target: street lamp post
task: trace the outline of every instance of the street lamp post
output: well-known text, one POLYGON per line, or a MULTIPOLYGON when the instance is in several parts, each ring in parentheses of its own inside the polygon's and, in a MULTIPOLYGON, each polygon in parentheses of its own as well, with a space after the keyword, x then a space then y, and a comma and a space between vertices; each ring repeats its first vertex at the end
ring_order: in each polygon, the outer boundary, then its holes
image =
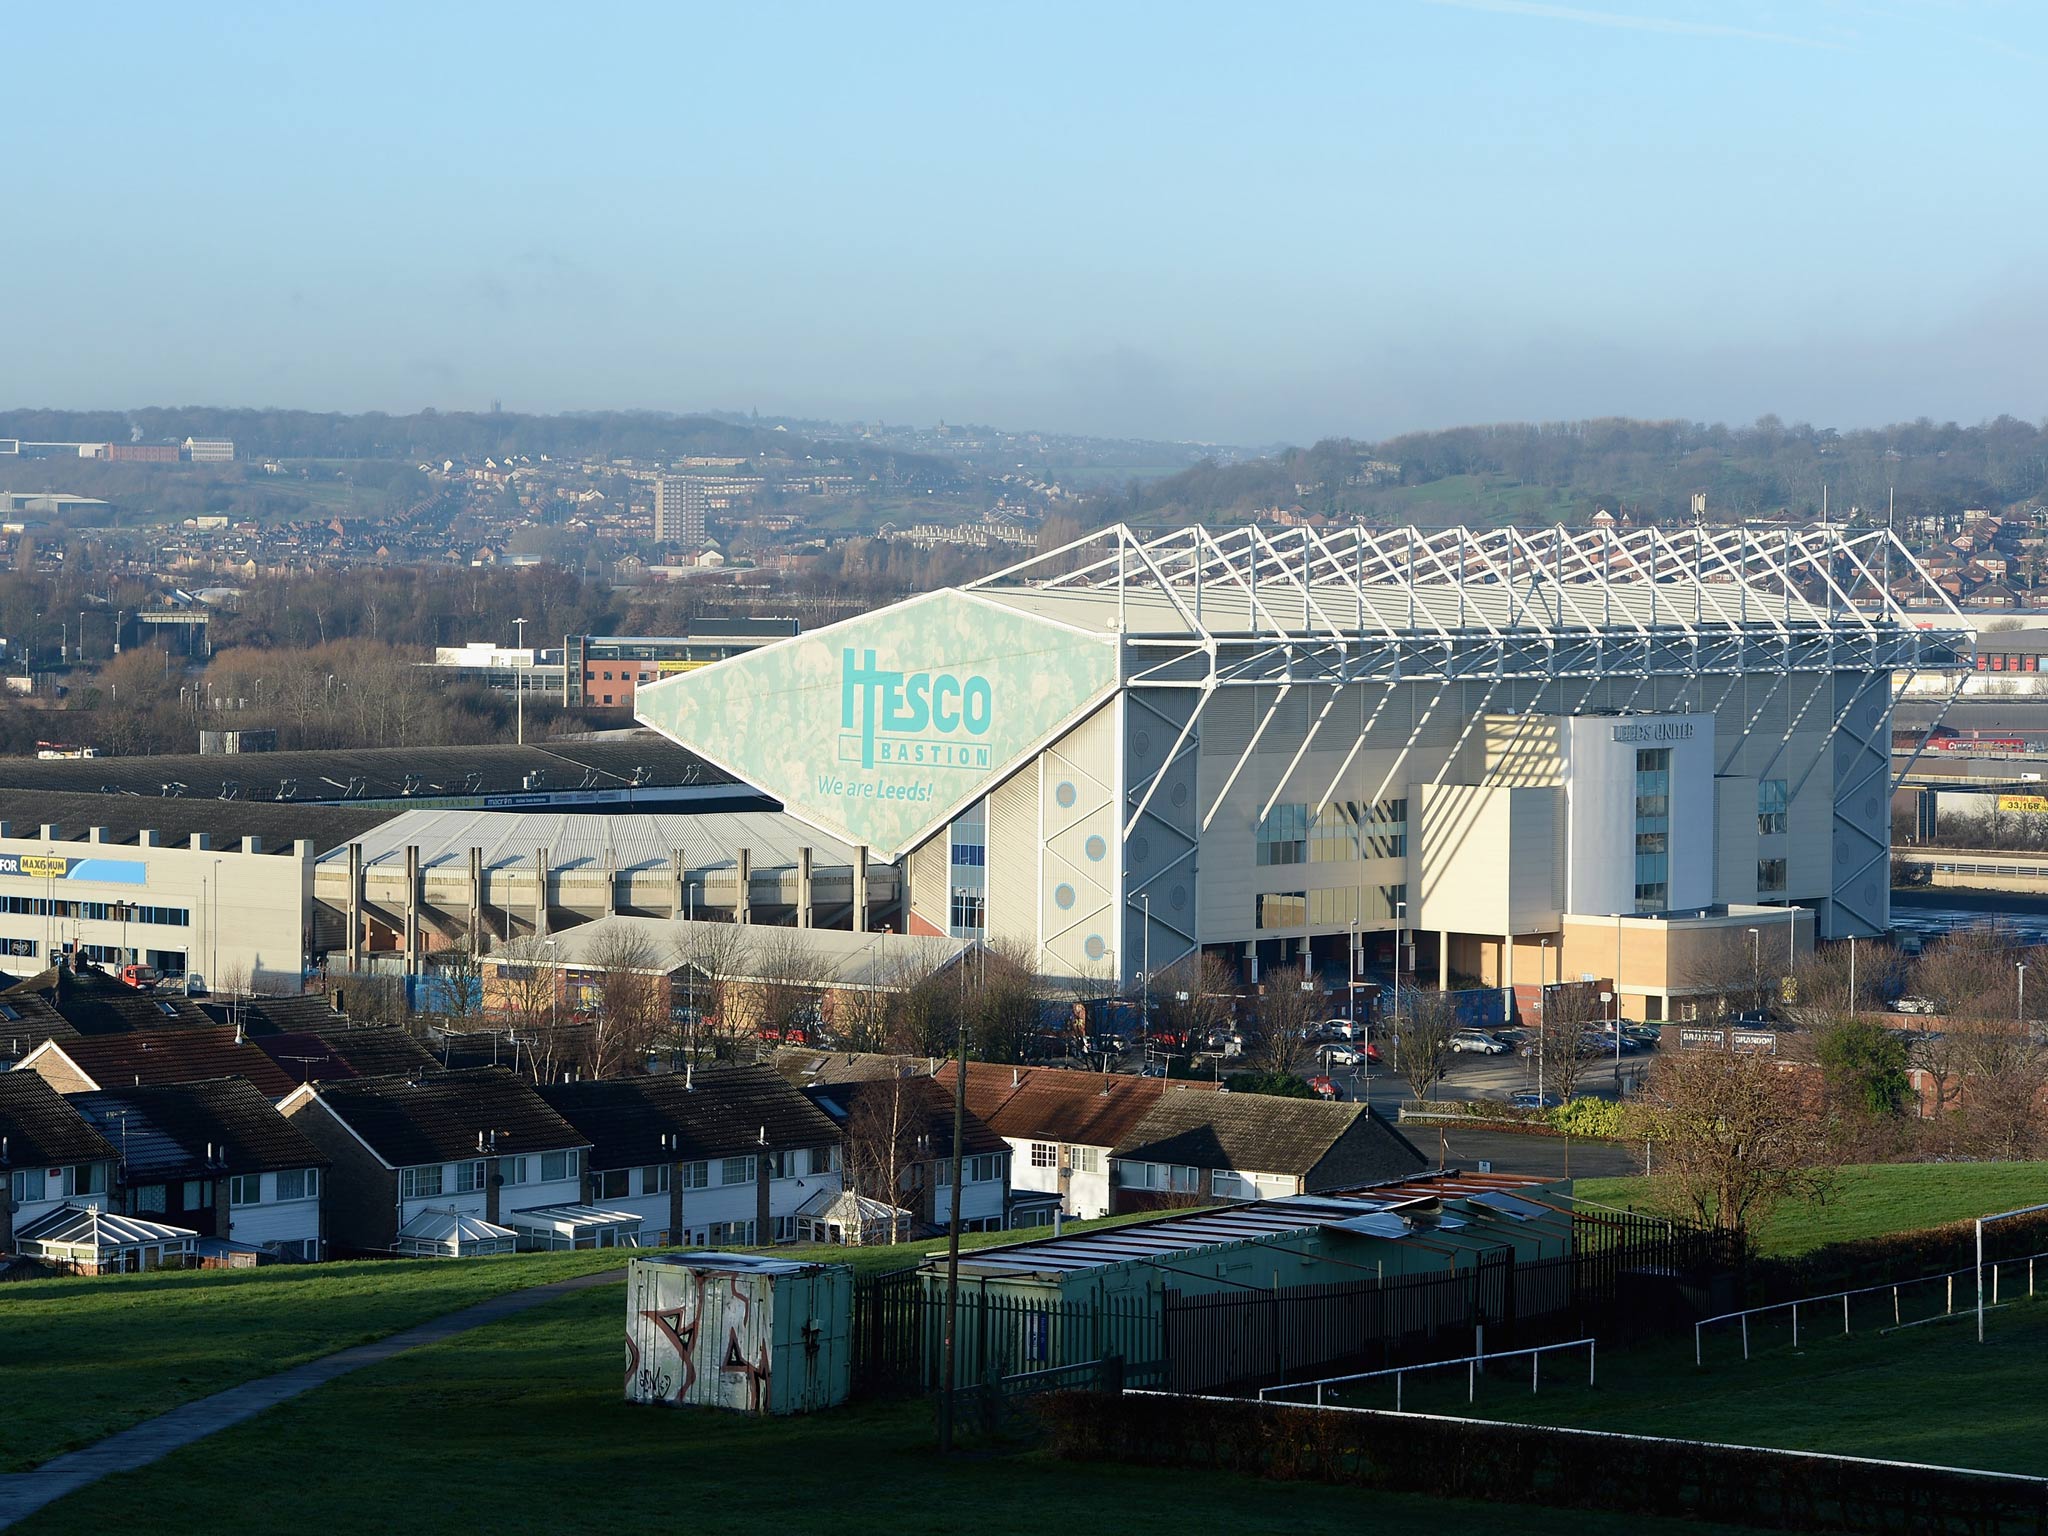
MULTIPOLYGON (((525 683, 517 666, 517 659, 515 655, 514 675, 516 703, 516 743, 523 745, 523 707, 525 688, 525 683)), ((523 616, 514 620, 517 627, 518 641, 517 650, 524 652, 524 627, 527 621, 523 616)))
MULTIPOLYGON (((1545 1054, 1547 1043, 1547 990, 1543 984, 1544 971, 1548 970, 1551 946, 1551 939, 1546 936, 1541 939, 1542 958, 1539 967, 1539 992, 1538 1035, 1536 1058, 1538 1083, 1537 1088, 1538 1108, 1543 1108, 1545 1087, 1545 1054)), ((1561 950, 1558 959, 1561 982, 1561 950)))
POLYGON ((1149 955, 1150 929, 1149 906, 1149 893, 1140 893, 1139 898, 1142 913, 1141 954, 1141 1028, 1149 1036, 1151 1032, 1150 1027, 1149 989, 1150 976, 1149 955))
POLYGON ((2017 1020, 2023 1027, 2025 1023, 2024 992, 2025 975, 2029 965, 2025 962, 2015 962, 2017 982, 2017 1001, 2016 1014, 2017 1020))
POLYGON ((1754 1005, 1761 1003, 1760 983, 1760 930, 1756 927, 1746 929, 1753 942, 1752 992, 1754 1005))

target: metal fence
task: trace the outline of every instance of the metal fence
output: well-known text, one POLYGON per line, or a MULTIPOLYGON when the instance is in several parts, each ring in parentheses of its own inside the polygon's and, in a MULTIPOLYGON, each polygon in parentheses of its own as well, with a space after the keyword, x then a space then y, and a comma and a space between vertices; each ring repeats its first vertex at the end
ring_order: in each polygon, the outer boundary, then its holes
POLYGON ((1798 1298, 1709 1316, 1695 1323, 1695 1364, 1704 1367, 1709 1332, 1739 1335, 1742 1359, 1749 1360, 1754 1349, 1783 1346, 1798 1349, 1803 1338, 1809 1342, 1824 1336, 1847 1336, 1856 1331, 1887 1333, 1976 1312, 1981 1302, 1994 1309, 2022 1296, 2035 1296, 2037 1263, 2048 1281, 2048 1252, 2007 1258, 1897 1281, 1798 1298))
MULTIPOLYGON (((1140 1385, 1157 1379, 1161 1368, 1161 1312, 1148 1296, 1064 1303, 988 1292, 972 1281, 961 1286, 956 1324, 955 1381, 960 1388, 1008 1383, 1035 1391, 1063 1372, 1081 1375, 1115 1361, 1120 1381, 1140 1385)), ((905 1394, 936 1390, 941 1382, 945 1329, 945 1296, 911 1268, 866 1278, 854 1287, 852 1362, 854 1392, 866 1395, 905 1394)))
POLYGON ((1635 1217, 1580 1217, 1575 1219, 1576 1252, 1566 1257, 1516 1264, 1507 1250, 1483 1257, 1475 1269, 1202 1296, 1166 1293, 1163 1309, 1165 1381, 1169 1390, 1192 1393, 1251 1389, 1343 1370, 1370 1370, 1590 1336, 1617 1343, 1689 1324, 1711 1305, 1736 1258, 1720 1236, 1635 1217))

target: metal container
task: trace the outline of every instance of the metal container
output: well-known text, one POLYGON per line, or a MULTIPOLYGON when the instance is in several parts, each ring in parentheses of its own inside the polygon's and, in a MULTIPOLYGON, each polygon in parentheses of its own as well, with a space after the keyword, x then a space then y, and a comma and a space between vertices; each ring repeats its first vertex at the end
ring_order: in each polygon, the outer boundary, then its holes
POLYGON ((628 1269, 625 1395, 630 1402, 717 1408, 756 1414, 785 1414, 820 1410, 845 1401, 849 1391, 852 1270, 847 1265, 807 1263, 749 1254, 689 1253, 632 1259, 628 1269))

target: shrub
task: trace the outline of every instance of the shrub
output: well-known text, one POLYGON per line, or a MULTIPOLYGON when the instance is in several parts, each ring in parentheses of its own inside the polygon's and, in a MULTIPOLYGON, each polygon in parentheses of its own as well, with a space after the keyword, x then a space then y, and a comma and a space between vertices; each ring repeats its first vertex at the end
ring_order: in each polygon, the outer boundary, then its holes
POLYGON ((1578 1097, 1549 1111, 1547 1120, 1560 1132, 1573 1137, 1611 1139, 1621 1136, 1625 1128, 1625 1111, 1621 1105, 1609 1100, 1587 1097, 1578 1097))

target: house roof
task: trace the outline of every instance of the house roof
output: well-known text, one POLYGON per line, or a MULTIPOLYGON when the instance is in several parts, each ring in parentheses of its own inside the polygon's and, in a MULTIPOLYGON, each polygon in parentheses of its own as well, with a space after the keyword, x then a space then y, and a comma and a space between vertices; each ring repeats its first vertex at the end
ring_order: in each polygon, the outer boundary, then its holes
POLYGON ((5 1138, 6 1154, 0 1162, 17 1167, 111 1160, 117 1155, 112 1145, 77 1108, 35 1072, 0 1072, 0 1138, 5 1138))
POLYGON ((838 1126, 799 1090, 765 1067, 736 1066, 699 1070, 687 1078, 680 1074, 548 1084, 538 1089, 542 1097, 592 1143, 591 1163, 594 1168, 619 1168, 658 1162, 742 1155, 760 1148, 764 1131, 770 1148, 785 1149, 829 1145, 840 1139, 838 1126), (673 1146, 664 1146, 663 1137, 675 1137, 673 1146))
MULTIPOLYGON (((911 1088, 913 1096, 906 1110, 912 1117, 911 1131, 926 1150, 922 1155, 934 1158, 951 1156, 955 1096, 950 1088, 916 1072, 900 1079, 911 1088)), ((842 1129, 861 1113, 862 1104, 874 1102, 890 1091, 892 1079, 877 1076, 866 1080, 819 1085, 809 1090, 809 1095, 842 1129)), ((1009 1144, 969 1108, 964 1117, 963 1154, 1006 1152, 1009 1144)))
POLYGON ((330 1014, 328 1023, 315 1029, 250 1036, 255 1045, 299 1082, 414 1074, 439 1070, 439 1063, 419 1040, 402 1029, 391 1027, 351 1027, 330 1014))
POLYGON ((1414 1174, 1427 1166, 1427 1159, 1398 1132, 1360 1103, 1335 1103, 1252 1094, 1198 1095, 1165 1095, 1112 1151, 1121 1160, 1308 1176, 1353 1128, 1364 1128, 1379 1145, 1381 1167, 1346 1168, 1346 1179, 1391 1178, 1414 1174))
POLYGON ((518 1234, 509 1228, 491 1223, 482 1217, 462 1212, 452 1207, 430 1207, 414 1213, 396 1235, 399 1240, 447 1245, 452 1241, 458 1244, 497 1242, 516 1238, 518 1234))
POLYGON ((78 1031, 44 999, 30 994, 0 992, 0 1063, 12 1065, 47 1039, 67 1040, 78 1038, 78 1031))
POLYGON ((100 1089, 190 1082, 230 1076, 242 1076, 274 1100, 296 1087, 299 1079, 250 1041, 238 1038, 236 1029, 208 1022, 204 1025, 96 1036, 86 1035, 73 1040, 52 1042, 50 1049, 60 1051, 100 1089))
POLYGON ((215 1021, 190 999, 169 992, 142 993, 92 965, 78 972, 61 965, 20 981, 0 992, 0 1002, 15 1004, 23 997, 38 999, 65 1019, 80 1036, 98 1036, 181 1027, 215 1027, 215 1021))
POLYGON ((328 1166, 330 1160, 257 1089, 240 1077, 199 1082, 112 1090, 74 1096, 73 1103, 121 1150, 125 1182, 132 1183, 328 1166))
MULTIPOLYGON (((1120 1073, 1087 1073, 1047 1068, 1018 1068, 989 1063, 968 1063, 968 1108, 1005 1138, 1050 1141, 1115 1148, 1166 1098, 1182 1092, 1217 1098, 1214 1084, 1181 1083, 1120 1073)), ((944 1087, 953 1087, 953 1064, 942 1064, 933 1075, 944 1087)))
POLYGON ((480 1137, 489 1139, 500 1155, 588 1147, 592 1141, 562 1118, 527 1081, 502 1068, 480 1067, 408 1077, 400 1075, 323 1083, 309 1089, 391 1168, 454 1161, 478 1155, 480 1137))

